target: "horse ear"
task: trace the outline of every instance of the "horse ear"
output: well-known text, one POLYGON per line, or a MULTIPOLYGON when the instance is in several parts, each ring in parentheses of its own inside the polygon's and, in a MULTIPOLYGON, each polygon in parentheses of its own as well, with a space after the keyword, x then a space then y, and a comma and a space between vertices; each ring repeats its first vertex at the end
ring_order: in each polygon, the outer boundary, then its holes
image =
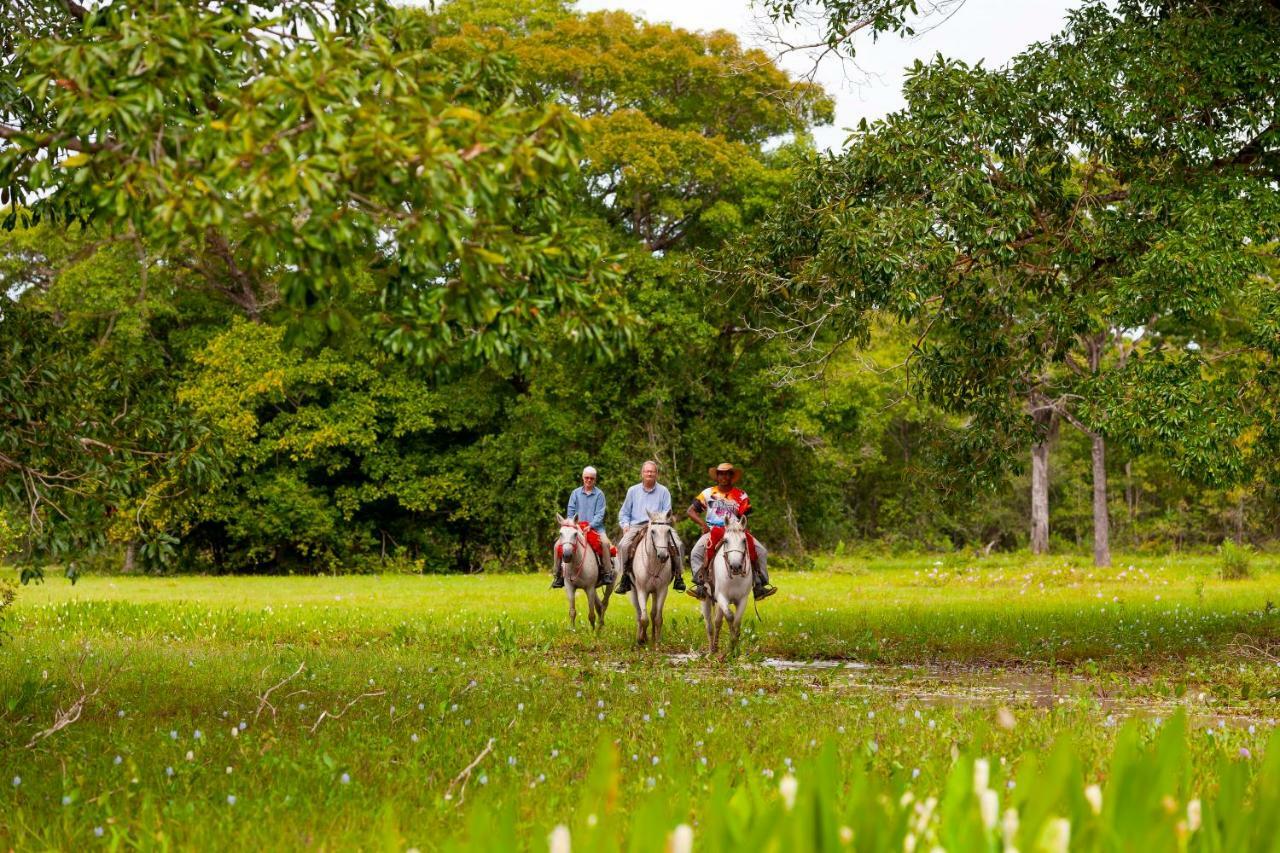
POLYGON ((557 512, 556 516, 557 522, 561 527, 567 523, 567 520, 557 512))
POLYGON ((659 522, 660 516, 655 512, 650 510, 646 510, 646 513, 650 521, 655 523, 659 522))
POLYGON ((669 524, 676 524, 676 517, 674 511, 669 510, 665 513, 666 517, 666 522, 669 524))

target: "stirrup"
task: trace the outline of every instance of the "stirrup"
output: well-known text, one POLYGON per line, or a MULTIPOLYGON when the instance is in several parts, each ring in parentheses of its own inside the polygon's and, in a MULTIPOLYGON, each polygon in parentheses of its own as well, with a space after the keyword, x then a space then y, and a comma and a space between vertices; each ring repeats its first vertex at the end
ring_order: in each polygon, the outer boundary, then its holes
POLYGON ((686 590, 686 594, 698 600, 705 600, 707 593, 705 586, 696 582, 694 586, 686 590))
POLYGON ((778 592, 777 588, 768 584, 762 584, 752 589, 754 599, 758 601, 771 596, 778 592))
POLYGON ((550 588, 555 589, 563 588, 565 583, 563 577, 555 577, 552 581, 550 588))

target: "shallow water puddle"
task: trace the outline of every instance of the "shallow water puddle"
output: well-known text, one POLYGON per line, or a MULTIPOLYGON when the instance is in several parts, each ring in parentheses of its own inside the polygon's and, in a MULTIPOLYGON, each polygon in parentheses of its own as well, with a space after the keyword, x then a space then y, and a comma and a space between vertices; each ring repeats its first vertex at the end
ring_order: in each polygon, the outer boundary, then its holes
MULTIPOLYGON (((773 671, 782 681, 799 681, 814 689, 880 694, 896 704, 911 702, 947 707, 1016 707, 1048 710, 1078 704, 1111 720, 1129 717, 1166 718, 1182 708, 1193 726, 1243 728, 1253 724, 1274 726, 1274 719, 1249 714, 1244 708, 1222 708, 1215 710, 1189 696, 1181 700, 1155 696, 1111 696, 1106 687, 1084 676, 1023 669, 926 665, 881 665, 830 659, 798 660, 766 658, 758 662, 745 662, 721 669, 721 676, 732 680, 741 669, 773 671)), ((708 660, 701 653, 689 652, 665 655, 669 662, 682 666, 708 660)), ((1144 681, 1135 676, 1129 683, 1140 690, 1144 681)))

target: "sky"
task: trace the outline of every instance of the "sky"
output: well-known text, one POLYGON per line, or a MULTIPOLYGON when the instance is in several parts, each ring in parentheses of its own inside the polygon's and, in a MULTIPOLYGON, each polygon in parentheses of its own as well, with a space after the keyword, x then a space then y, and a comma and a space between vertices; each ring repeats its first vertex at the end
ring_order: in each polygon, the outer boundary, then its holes
MULTIPOLYGON (((905 69, 917 58, 926 61, 938 53, 970 62, 985 60, 986 67, 1000 67, 1030 43, 1046 39, 1063 28, 1067 11, 1079 5, 1079 0, 966 0, 931 21, 927 31, 907 40, 892 34, 873 43, 868 38, 857 42, 857 68, 828 58, 820 65, 816 78, 836 100, 836 116, 833 125, 816 129, 814 136, 820 147, 841 149, 850 129, 863 118, 875 119, 904 106, 901 89, 905 69)), ((578 0, 578 7, 584 11, 619 8, 638 14, 652 22, 669 22, 685 29, 700 30, 728 29, 753 46, 767 47, 760 42, 763 16, 748 0, 578 0)), ((797 74, 809 72, 813 60, 793 54, 782 59, 783 66, 797 74)))

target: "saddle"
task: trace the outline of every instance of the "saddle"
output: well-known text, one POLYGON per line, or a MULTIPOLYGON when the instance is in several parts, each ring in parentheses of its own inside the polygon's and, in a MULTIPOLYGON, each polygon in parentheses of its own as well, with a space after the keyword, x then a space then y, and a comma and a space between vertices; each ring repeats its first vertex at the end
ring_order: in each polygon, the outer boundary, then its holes
MULTIPOLYGON (((598 562, 603 563, 603 545, 598 532, 590 527, 589 523, 579 521, 578 526, 583 532, 588 545, 596 555, 598 562)), ((614 558, 617 554, 616 546, 610 545, 610 556, 614 558)), ((557 560, 561 555, 561 549, 558 542, 555 547, 557 560)))

